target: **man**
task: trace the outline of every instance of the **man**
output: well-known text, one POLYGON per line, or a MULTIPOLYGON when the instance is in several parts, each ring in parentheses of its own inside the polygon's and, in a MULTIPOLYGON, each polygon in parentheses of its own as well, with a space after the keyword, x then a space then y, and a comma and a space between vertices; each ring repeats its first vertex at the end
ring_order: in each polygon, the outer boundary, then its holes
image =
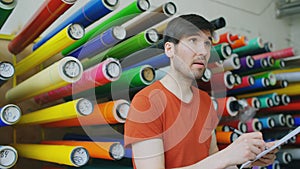
MULTIPOLYGON (((203 169, 236 168, 235 166, 252 159, 270 145, 263 141, 261 133, 257 132, 244 134, 229 146, 221 151, 218 150, 214 130, 218 123, 218 118, 216 113, 212 106, 210 96, 205 92, 200 90, 194 86, 196 80, 202 77, 210 57, 210 52, 212 45, 212 40, 213 26, 207 20, 200 16, 193 14, 179 16, 169 22, 164 34, 164 41, 165 53, 170 59, 170 69, 168 73, 165 77, 142 90, 136 95, 132 101, 130 110, 125 125, 125 145, 132 146, 134 167, 138 169, 151 169, 178 168, 187 169, 194 168, 203 169)), ((275 158, 275 150, 254 163, 253 165, 259 165, 264 166, 272 163, 275 158)))

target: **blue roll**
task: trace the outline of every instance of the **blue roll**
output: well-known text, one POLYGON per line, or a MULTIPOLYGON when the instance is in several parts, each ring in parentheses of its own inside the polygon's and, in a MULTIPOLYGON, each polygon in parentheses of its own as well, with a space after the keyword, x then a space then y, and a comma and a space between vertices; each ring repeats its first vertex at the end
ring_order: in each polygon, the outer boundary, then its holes
MULTIPOLYGON (((90 137, 86 135, 82 135, 69 133, 66 133, 63 138, 63 140, 69 140, 86 141, 90 141, 107 142, 120 142, 124 147, 124 139, 110 138, 98 136, 94 136, 90 137)), ((132 152, 131 148, 125 148, 125 153, 124 157, 128 158, 132 158, 132 152)))
POLYGON ((72 15, 54 29, 33 46, 33 50, 35 50, 41 46, 47 41, 64 28, 71 23, 76 23, 81 25, 85 28, 104 16, 113 11, 117 5, 118 4, 118 0, 114 0, 116 1, 112 3, 110 1, 104 0, 90 0, 86 5, 79 9, 72 15))
POLYGON ((300 126, 300 117, 294 117, 294 125, 296 126, 300 126))
POLYGON ((94 38, 90 40, 83 45, 79 47, 70 53, 67 55, 75 57, 80 60, 94 56, 102 52, 116 44, 125 38, 126 34, 126 32, 125 28, 118 26, 114 26, 116 27, 112 27, 94 38))
POLYGON ((265 129, 269 129, 274 127, 275 123, 273 118, 267 117, 261 117, 263 118, 258 118, 258 119, 262 124, 262 128, 265 129))
POLYGON ((124 68, 123 67, 123 71, 128 70, 132 68, 144 65, 150 65, 154 68, 156 69, 161 68, 167 66, 169 66, 170 62, 170 59, 163 53, 159 55, 158 55, 142 61, 140 62, 124 68))

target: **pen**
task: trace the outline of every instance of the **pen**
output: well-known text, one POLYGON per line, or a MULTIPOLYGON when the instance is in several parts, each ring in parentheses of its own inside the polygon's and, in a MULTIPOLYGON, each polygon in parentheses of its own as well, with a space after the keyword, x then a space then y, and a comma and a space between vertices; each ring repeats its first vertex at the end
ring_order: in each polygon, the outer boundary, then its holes
POLYGON ((234 127, 229 126, 229 129, 234 132, 240 135, 245 134, 239 130, 234 128, 234 127))

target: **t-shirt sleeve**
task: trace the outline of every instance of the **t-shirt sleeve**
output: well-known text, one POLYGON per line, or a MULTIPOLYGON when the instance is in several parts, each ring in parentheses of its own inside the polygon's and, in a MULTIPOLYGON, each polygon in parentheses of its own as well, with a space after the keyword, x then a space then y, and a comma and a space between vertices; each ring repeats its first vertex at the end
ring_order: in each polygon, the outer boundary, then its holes
POLYGON ((145 140, 157 138, 161 138, 161 137, 163 130, 162 124, 161 115, 162 112, 158 112, 156 107, 156 103, 148 97, 143 95, 136 95, 133 99, 131 103, 130 109, 125 123, 124 133, 125 147, 130 145, 133 143, 145 140))

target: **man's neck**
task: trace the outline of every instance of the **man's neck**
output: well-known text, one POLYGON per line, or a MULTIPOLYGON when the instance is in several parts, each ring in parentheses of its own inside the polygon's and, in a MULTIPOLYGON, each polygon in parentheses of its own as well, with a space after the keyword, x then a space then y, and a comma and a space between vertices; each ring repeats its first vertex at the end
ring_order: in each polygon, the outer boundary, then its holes
POLYGON ((186 103, 189 103, 193 97, 193 93, 191 88, 192 84, 192 80, 191 79, 185 78, 182 76, 172 72, 171 70, 165 77, 160 80, 164 87, 165 87, 182 101, 186 103))

